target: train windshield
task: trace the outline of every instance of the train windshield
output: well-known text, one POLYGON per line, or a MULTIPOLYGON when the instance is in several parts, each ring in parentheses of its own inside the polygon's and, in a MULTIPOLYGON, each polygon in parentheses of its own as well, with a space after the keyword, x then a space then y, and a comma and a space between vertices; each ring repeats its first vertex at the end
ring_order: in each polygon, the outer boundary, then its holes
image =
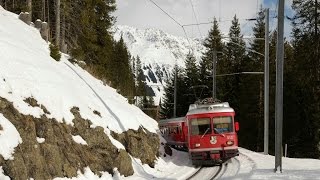
POLYGON ((233 132, 233 129, 232 116, 222 116, 218 117, 214 117, 213 119, 213 122, 214 132, 218 134, 229 132, 233 132))
POLYGON ((191 134, 194 135, 203 135, 207 133, 211 133, 212 132, 211 127, 210 119, 209 117, 207 118, 195 118, 191 119, 191 134))

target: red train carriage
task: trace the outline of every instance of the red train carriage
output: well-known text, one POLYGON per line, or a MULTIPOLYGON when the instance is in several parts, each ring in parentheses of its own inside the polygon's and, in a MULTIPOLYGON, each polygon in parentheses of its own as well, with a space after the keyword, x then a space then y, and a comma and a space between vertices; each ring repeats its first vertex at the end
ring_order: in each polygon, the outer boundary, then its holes
POLYGON ((162 135, 167 142, 168 145, 173 146, 177 148, 185 148, 187 147, 186 142, 186 137, 184 132, 183 131, 184 128, 182 127, 185 127, 185 117, 181 117, 179 118, 175 118, 164 120, 160 120, 159 123, 159 128, 162 135))
POLYGON ((238 140, 236 132, 239 130, 239 126, 237 122, 234 122, 234 118, 235 114, 234 110, 230 107, 228 103, 205 103, 201 104, 191 104, 188 112, 186 116, 186 127, 189 133, 186 133, 187 144, 190 156, 192 160, 193 164, 199 165, 204 164, 213 164, 220 163, 230 158, 238 155, 238 140))
POLYGON ((194 165, 217 164, 222 162, 239 154, 238 149, 238 143, 237 132, 239 129, 239 123, 234 121, 235 112, 229 105, 228 103, 216 103, 211 100, 213 99, 206 99, 206 101, 202 101, 201 103, 191 104, 186 117, 176 118, 159 121, 159 129, 169 145, 182 148, 183 147, 188 149, 191 160, 194 165))

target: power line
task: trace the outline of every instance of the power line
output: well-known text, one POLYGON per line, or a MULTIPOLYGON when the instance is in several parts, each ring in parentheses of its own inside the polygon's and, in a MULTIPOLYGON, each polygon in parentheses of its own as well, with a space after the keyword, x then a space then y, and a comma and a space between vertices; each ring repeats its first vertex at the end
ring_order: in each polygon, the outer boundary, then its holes
POLYGON ((182 26, 181 26, 183 30, 189 44, 190 48, 192 51, 193 53, 193 50, 190 42, 187 34, 184 27, 182 26))
POLYGON ((184 27, 174 18, 168 13, 164 10, 157 4, 152 0, 148 0, 151 2, 157 7, 170 18, 177 24, 182 28, 185 35, 189 44, 190 49, 193 51, 192 48, 191 44, 189 40, 189 38, 186 32, 184 27))
POLYGON ((156 6, 164 13, 169 17, 176 23, 180 26, 183 26, 177 21, 170 15, 165 11, 158 5, 152 0, 148 0, 151 2, 156 6))
MULTIPOLYGON (((184 24, 181 26, 188 27, 186 26, 204 25, 211 24, 215 23, 213 21, 209 21, 209 22, 194 23, 188 24, 184 24)), ((238 21, 249 21, 257 18, 244 18, 242 19, 238 19, 238 21)), ((219 22, 231 22, 234 20, 232 19, 228 19, 224 20, 220 20, 219 22)))
POLYGON ((264 72, 238 72, 240 73, 235 73, 223 74, 215 75, 218 77, 229 76, 236 75, 247 74, 251 74, 255 75, 258 74, 264 74, 264 72))
MULTIPOLYGON (((198 21, 195 11, 194 6, 192 2, 192 0, 189 0, 190 4, 191 4, 194 16, 197 23, 198 23, 198 21)), ((199 25, 197 26, 198 28, 198 30, 199 32, 201 38, 202 36, 199 25)))

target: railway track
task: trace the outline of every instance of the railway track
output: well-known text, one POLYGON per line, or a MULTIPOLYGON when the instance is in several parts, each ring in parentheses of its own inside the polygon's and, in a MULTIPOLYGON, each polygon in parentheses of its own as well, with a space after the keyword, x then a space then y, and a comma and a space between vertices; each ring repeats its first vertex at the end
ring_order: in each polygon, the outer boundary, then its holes
POLYGON ((212 180, 218 178, 219 176, 220 178, 223 173, 225 168, 224 169, 225 164, 222 164, 218 166, 208 167, 202 167, 197 170, 193 175, 186 179, 189 180, 207 179, 208 179, 212 180))
POLYGON ((202 167, 197 170, 193 175, 186 179, 189 180, 207 179, 210 180, 219 179, 223 177, 233 177, 237 175, 239 171, 240 167, 240 163, 238 159, 237 158, 233 158, 229 160, 218 166, 208 167, 202 167))

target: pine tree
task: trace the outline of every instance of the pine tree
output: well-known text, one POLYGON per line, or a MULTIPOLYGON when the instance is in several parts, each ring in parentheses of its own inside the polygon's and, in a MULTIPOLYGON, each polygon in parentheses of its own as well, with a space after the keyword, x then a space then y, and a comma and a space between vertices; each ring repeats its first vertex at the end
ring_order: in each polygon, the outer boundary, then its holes
POLYGON ((136 59, 136 78, 137 80, 136 87, 137 85, 136 90, 136 95, 141 96, 146 96, 146 92, 145 85, 146 87, 145 78, 141 65, 141 61, 139 56, 137 56, 136 59))
POLYGON ((122 36, 120 39, 115 45, 113 54, 114 54, 113 60, 111 64, 112 86, 119 90, 119 92, 123 95, 129 96, 133 96, 134 88, 134 80, 130 62, 130 59, 131 55, 130 55, 124 42, 122 36))
MULTIPOLYGON (((208 50, 204 53, 200 62, 200 75, 201 85, 205 85, 209 88, 204 91, 204 97, 211 97, 212 95, 212 91, 210 91, 212 86, 212 76, 213 56, 213 51, 222 52, 224 45, 222 42, 221 32, 220 32, 217 20, 214 17, 214 22, 212 27, 209 32, 208 37, 204 40, 204 45, 207 49, 208 50)), ((219 64, 219 60, 218 60, 217 67, 217 72, 221 66, 221 64, 219 64)), ((219 54, 218 59, 222 58, 221 53, 219 53, 219 54)))
MULTIPOLYGON (((263 91, 263 76, 259 75, 241 75, 241 81, 240 92, 241 92, 239 100, 241 106, 238 117, 241 124, 242 130, 239 134, 241 145, 252 150, 259 151, 263 151, 264 122, 263 113, 264 106, 263 91), (246 139, 246 141, 241 141, 241 139, 246 139)), ((250 43, 250 47, 251 51, 248 52, 248 58, 245 59, 242 64, 243 71, 249 71, 260 72, 264 70, 264 57, 256 53, 256 52, 264 54, 264 42, 256 38, 264 38, 265 32, 264 13, 262 8, 261 8, 254 27, 253 28, 253 32, 255 39, 250 43)))
MULTIPOLYGON (((242 36, 239 22, 235 14, 231 27, 230 26, 229 33, 230 40, 227 42, 225 50, 224 49, 225 58, 223 59, 225 66, 220 68, 220 72, 224 74, 231 73, 237 73, 242 71, 242 66, 241 68, 242 63, 245 59, 246 53, 245 46, 246 46, 242 36)), ((219 88, 221 89, 221 93, 220 97, 225 101, 229 102, 230 105, 234 108, 237 113, 240 106, 239 98, 240 90, 239 92, 241 76, 237 75, 233 76, 227 76, 219 77, 219 88)))
POLYGON ((70 23, 69 27, 69 31, 70 35, 67 35, 66 42, 71 49, 71 55, 75 58, 86 62, 88 66, 96 68, 98 72, 94 72, 100 76, 110 78, 112 69, 110 67, 112 57, 113 49, 114 44, 117 44, 113 40, 110 30, 110 28, 114 22, 114 18, 111 14, 115 9, 114 0, 86 0, 77 2, 71 1, 69 6, 72 6, 71 12, 67 15, 66 19, 67 23, 70 23))
MULTIPOLYGON (((173 69, 173 70, 170 77, 166 81, 166 85, 164 89, 165 94, 162 100, 163 100, 161 104, 161 108, 160 112, 162 117, 168 118, 172 118, 174 113, 174 79, 175 69, 173 69)), ((189 104, 185 103, 187 92, 188 87, 187 89, 184 79, 183 71, 181 68, 177 67, 177 84, 176 82, 177 88, 177 103, 176 116, 178 117, 185 116, 188 109, 189 104)))
POLYGON ((186 58, 185 63, 185 76, 184 78, 185 86, 189 88, 187 88, 187 93, 186 104, 187 106, 190 104, 195 102, 200 95, 196 86, 200 84, 199 73, 199 68, 196 62, 196 60, 194 56, 190 51, 186 58))
POLYGON ((161 117, 165 118, 165 119, 173 117, 174 104, 174 75, 171 76, 171 77, 165 80, 166 85, 164 88, 164 97, 162 98, 162 102, 160 105, 160 111, 161 117))
POLYGON ((296 13, 293 19, 293 46, 294 50, 293 52, 294 62, 289 66, 291 71, 290 75, 296 80, 290 84, 294 91, 291 90, 288 98, 293 97, 298 101, 295 107, 292 103, 291 106, 290 113, 294 113, 299 120, 295 126, 297 137, 294 142, 291 140, 289 145, 293 146, 294 150, 290 153, 295 157, 304 157, 319 158, 320 156, 319 148, 320 138, 320 83, 320 71, 319 73, 320 65, 319 59, 320 55, 320 50, 319 45, 320 43, 318 27, 320 23, 320 19, 316 11, 320 9, 319 4, 315 4, 315 0, 294 0, 292 7, 296 13))

